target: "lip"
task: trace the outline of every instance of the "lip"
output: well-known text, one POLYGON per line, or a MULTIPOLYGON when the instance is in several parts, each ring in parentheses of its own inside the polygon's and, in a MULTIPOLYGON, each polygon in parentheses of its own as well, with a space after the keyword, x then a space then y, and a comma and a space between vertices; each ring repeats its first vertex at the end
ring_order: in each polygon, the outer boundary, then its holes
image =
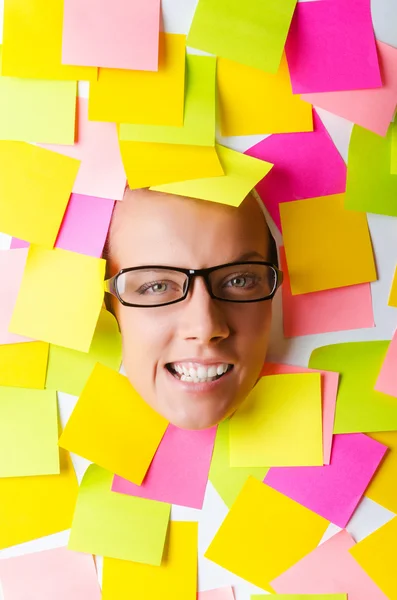
MULTIPOLYGON (((214 391, 217 387, 221 386, 225 382, 227 382, 234 370, 234 368, 223 374, 223 376, 213 381, 207 382, 200 382, 196 383, 192 382, 185 382, 174 377, 168 369, 164 367, 167 376, 171 382, 178 386, 178 390, 188 392, 188 393, 203 394, 208 393, 214 391)), ((208 363, 202 363, 205 364, 215 364, 210 362, 208 363)), ((195 362, 193 361, 185 361, 188 362, 195 362)))

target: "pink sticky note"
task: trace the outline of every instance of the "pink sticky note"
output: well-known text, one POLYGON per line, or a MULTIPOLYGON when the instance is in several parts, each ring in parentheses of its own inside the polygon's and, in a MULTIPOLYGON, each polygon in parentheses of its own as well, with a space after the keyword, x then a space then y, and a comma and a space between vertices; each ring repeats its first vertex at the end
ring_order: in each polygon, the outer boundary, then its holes
POLYGON ((377 88, 382 86, 371 15, 370 0, 319 0, 312 2, 298 2, 291 24, 285 48, 291 79, 293 93, 305 93, 377 88))
POLYGON ((320 467, 270 468, 263 482, 316 513, 342 528, 346 526, 388 448, 384 445, 362 433, 340 434, 334 436, 330 464, 320 467))
POLYGON ((224 587, 221 588, 200 592, 197 595, 197 600, 235 600, 233 591, 231 587, 224 587))
POLYGON ((78 553, 63 547, 54 549, 36 552, 12 558, 0 560, 0 578, 4 596, 8 600, 19 600, 30 598, 36 598, 42 600, 94 600, 100 600, 101 594, 94 562, 92 555, 78 553))
POLYGON ((389 395, 397 397, 397 330, 396 330, 389 346, 384 360, 375 386, 375 390, 389 395))
POLYGON ((279 247, 280 265, 284 275, 282 289, 283 329, 285 338, 338 331, 374 327, 374 321, 371 290, 370 284, 366 283, 347 287, 292 296, 284 247, 279 247))
POLYGON ((31 339, 8 331, 9 325, 21 283, 28 253, 27 249, 19 249, 15 250, 0 250, 0 279, 1 283, 0 304, 0 344, 8 344, 31 341, 31 339))
POLYGON ((217 427, 204 430, 188 430, 180 429, 170 424, 165 433, 144 480, 141 487, 116 475, 113 480, 112 491, 139 497, 200 509, 202 508, 217 427))
POLYGON ((99 2, 95 0, 84 0, 83 7, 81 0, 64 0, 64 12, 62 46, 62 63, 71 65, 92 66, 136 70, 158 71, 158 57, 160 14, 160 0, 112 0, 112 2, 99 2))
POLYGON ((73 192, 90 196, 105 198, 113 200, 122 200, 126 184, 126 177, 121 158, 117 132, 117 127, 116 123, 91 121, 88 120, 88 100, 83 98, 78 98, 78 109, 77 120, 78 126, 77 141, 73 146, 57 145, 41 145, 41 146, 62 154, 82 160, 73 188, 73 192))
POLYGON ((344 192, 346 188, 346 166, 344 162, 316 111, 313 111, 313 132, 278 134, 271 135, 246 151, 245 154, 273 163, 274 166, 268 174, 255 188, 262 199, 273 220, 281 231, 281 226, 279 210, 279 203, 335 194, 344 192))
MULTIPOLYGON (((111 218, 114 205, 114 201, 107 199, 76 194, 72 193, 56 240, 55 247, 99 258, 101 258, 111 218)), ((11 247, 12 249, 16 248, 27 247, 28 243, 17 238, 12 238, 11 247)))
POLYGON ((273 363, 267 362, 264 366, 260 376, 295 373, 311 373, 316 372, 321 373, 322 399, 322 419, 323 441, 323 461, 326 466, 330 461, 333 438, 333 433, 335 412, 339 378, 339 374, 334 372, 319 370, 315 370, 303 367, 294 366, 285 364, 273 363))
POLYGON ((388 600, 385 595, 376 585, 350 554, 348 550, 356 544, 347 531, 342 530, 303 558, 281 575, 271 582, 272 588, 279 594, 322 594, 347 593, 349 600, 388 600))
POLYGON ((382 136, 386 135, 389 126, 393 118, 397 102, 397 49, 382 42, 376 41, 383 87, 375 89, 355 90, 348 91, 302 94, 301 99, 329 111, 382 136))

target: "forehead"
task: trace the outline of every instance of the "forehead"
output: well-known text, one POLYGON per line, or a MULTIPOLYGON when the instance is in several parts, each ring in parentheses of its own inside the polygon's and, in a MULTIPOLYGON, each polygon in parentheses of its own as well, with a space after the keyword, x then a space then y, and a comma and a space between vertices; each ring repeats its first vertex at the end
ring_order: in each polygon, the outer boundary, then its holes
POLYGON ((239 259, 240 255, 250 252, 260 253, 266 260, 268 244, 268 230, 264 215, 255 198, 249 195, 238 208, 216 203, 182 197, 146 190, 127 190, 123 201, 116 204, 109 234, 109 258, 120 268, 142 264, 166 264, 170 266, 187 266, 193 268, 201 268, 239 259))

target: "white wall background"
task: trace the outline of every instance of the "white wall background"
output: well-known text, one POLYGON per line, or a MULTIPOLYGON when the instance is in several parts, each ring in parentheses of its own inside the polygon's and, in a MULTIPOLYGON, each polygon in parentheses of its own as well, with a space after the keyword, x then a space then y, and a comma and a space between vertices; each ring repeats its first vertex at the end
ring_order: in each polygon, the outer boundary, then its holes
MULTIPOLYGON (((271 360, 306 366, 312 350, 317 347, 340 342, 390 339, 397 326, 397 310, 386 305, 395 267, 397 263, 397 219, 371 214, 368 218, 378 269, 379 280, 371 285, 375 320, 375 328, 302 337, 289 340, 283 339, 282 328, 281 294, 276 298, 269 356, 271 360)), ((237 600, 249 600, 251 594, 264 592, 203 558, 203 554, 227 512, 227 507, 209 482, 203 511, 173 506, 172 515, 173 520, 193 520, 199 522, 199 589, 204 590, 233 584, 237 600)), ((395 516, 372 501, 364 498, 355 513, 347 528, 357 542, 395 516)), ((382 41, 397 47, 397 0, 372 0, 371 4, 376 37, 382 41)), ((163 0, 163 30, 174 33, 187 33, 198 0, 163 0)), ((346 162, 352 124, 323 110, 317 110, 342 156, 346 162)), ((68 531, 0 551, 0 559, 65 545, 68 539, 68 531)), ((224 145, 239 151, 245 150, 267 136, 257 136, 226 138, 218 137, 218 141, 224 145)), ((62 393, 58 394, 62 425, 64 426, 78 398, 62 393)), ((72 456, 78 477, 82 477, 88 462, 83 459, 72 456)), ((10 237, 0 233, 0 249, 9 249, 10 237)), ((79 84, 79 95, 88 96, 88 84, 84 82, 79 84)), ((339 530, 336 526, 331 525, 325 535, 325 540, 339 530)), ((2 37, 3 0, 0 0, 0 42, 2 37)), ((102 558, 97 559, 98 572, 101 580, 102 558)), ((277 241, 282 242, 279 233, 272 227, 277 241)))

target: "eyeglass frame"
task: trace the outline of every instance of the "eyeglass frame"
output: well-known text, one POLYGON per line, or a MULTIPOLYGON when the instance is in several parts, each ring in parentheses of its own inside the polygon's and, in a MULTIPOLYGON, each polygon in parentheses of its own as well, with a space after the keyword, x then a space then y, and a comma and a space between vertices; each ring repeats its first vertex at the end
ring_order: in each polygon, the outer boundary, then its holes
POLYGON ((236 303, 249 303, 272 300, 277 290, 281 285, 283 281, 283 273, 275 264, 265 261, 236 261, 202 269, 189 269, 178 267, 173 267, 162 265, 146 265, 121 269, 120 271, 110 278, 104 281, 105 291, 115 296, 120 302, 124 306, 140 308, 152 308, 169 305, 181 302, 187 298, 192 282, 196 277, 202 277, 205 283, 207 291, 211 298, 220 301, 236 303), (172 301, 160 304, 154 304, 146 305, 129 303, 123 300, 118 292, 116 282, 118 277, 126 273, 146 269, 166 269, 178 272, 183 273, 188 277, 186 289, 182 297, 172 301), (275 281, 275 285, 270 295, 262 298, 251 300, 234 300, 218 297, 213 293, 209 275, 213 272, 220 269, 236 265, 253 265, 257 265, 270 266, 274 271, 276 276, 275 281))

